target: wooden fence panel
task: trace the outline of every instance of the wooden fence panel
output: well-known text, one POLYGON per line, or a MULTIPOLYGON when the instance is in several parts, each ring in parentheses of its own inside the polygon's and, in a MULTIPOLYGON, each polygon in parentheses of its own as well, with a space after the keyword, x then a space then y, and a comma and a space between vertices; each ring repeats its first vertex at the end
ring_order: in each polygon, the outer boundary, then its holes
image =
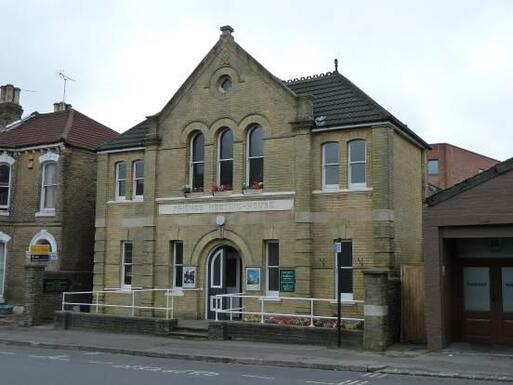
POLYGON ((422 264, 403 264, 401 267, 401 341, 407 343, 426 343, 425 310, 425 298, 424 275, 424 269, 422 264))

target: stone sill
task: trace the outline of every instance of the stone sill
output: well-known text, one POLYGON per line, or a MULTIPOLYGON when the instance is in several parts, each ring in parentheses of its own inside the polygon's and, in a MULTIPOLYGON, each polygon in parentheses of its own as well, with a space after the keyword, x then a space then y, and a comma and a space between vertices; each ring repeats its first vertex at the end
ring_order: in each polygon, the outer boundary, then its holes
POLYGON ((109 205, 118 204, 125 204, 140 203, 144 203, 144 200, 142 199, 135 199, 133 200, 120 200, 108 201, 105 203, 109 205))
POLYGON ((235 192, 230 192, 230 194, 223 194, 209 195, 203 194, 198 196, 187 193, 187 197, 180 196, 176 197, 172 197, 156 198, 156 203, 163 204, 168 202, 179 201, 202 201, 211 199, 216 200, 223 198, 233 199, 237 199, 246 197, 257 198, 274 197, 291 196, 295 195, 295 191, 283 191, 271 192, 265 191, 267 192, 263 192, 244 195, 246 194, 235 192))
POLYGON ((365 188, 356 188, 350 189, 328 190, 316 190, 312 191, 313 196, 314 195, 330 195, 343 194, 364 193, 369 193, 373 192, 373 188, 372 187, 369 187, 365 188))
POLYGON ((8 209, 0 209, 0 216, 10 216, 10 213, 8 209))
POLYGON ((245 195, 252 195, 265 193, 263 189, 245 189, 241 192, 245 195))
POLYGON ((53 210, 42 210, 38 212, 35 213, 35 217, 55 217, 56 215, 55 209, 53 210))

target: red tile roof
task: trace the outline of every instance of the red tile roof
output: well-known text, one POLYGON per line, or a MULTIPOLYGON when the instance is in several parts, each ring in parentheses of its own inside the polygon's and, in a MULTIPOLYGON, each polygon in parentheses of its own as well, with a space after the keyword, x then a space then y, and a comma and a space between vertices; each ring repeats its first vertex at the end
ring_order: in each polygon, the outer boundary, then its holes
POLYGON ((70 110, 40 114, 36 113, 29 117, 19 122, 14 124, 4 132, 0 132, 0 148, 19 148, 44 145, 63 142, 71 146, 90 150, 94 150, 104 143, 114 138, 120 134, 73 109, 68 109, 70 110))

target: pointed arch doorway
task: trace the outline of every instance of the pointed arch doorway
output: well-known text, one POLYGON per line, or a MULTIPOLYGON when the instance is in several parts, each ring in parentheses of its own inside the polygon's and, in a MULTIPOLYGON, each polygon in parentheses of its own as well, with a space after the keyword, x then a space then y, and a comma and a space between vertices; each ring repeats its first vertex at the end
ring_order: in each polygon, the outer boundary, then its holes
MULTIPOLYGON (((207 260, 206 273, 206 302, 205 319, 215 319, 215 305, 214 296, 221 294, 232 294, 241 293, 242 283, 242 262, 239 252, 231 246, 225 245, 214 249, 207 260)), ((233 307, 240 307, 241 303, 240 299, 233 299, 232 302, 233 307)), ((230 302, 226 300, 220 305, 225 309, 229 308, 230 302)), ((219 319, 226 319, 230 318, 228 314, 219 313, 219 319)), ((235 314, 231 318, 239 318, 235 314)))

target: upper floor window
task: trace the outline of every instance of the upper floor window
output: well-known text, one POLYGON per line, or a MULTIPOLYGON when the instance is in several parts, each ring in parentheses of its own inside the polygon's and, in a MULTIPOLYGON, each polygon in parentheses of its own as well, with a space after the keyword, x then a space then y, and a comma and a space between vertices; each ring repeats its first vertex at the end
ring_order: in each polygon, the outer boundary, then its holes
POLYGON ((367 186, 366 163, 366 144, 365 140, 355 140, 348 143, 348 184, 349 188, 359 188, 367 186))
POLYGON ((115 167, 115 200, 126 200, 126 185, 127 171, 127 167, 126 162, 118 162, 115 167))
POLYGON ((6 164, 0 164, 0 209, 7 209, 9 206, 10 191, 11 169, 10 165, 6 164))
POLYGON ((222 185, 224 190, 231 190, 233 185, 233 133, 231 129, 226 129, 219 135, 218 152, 218 165, 217 169, 218 173, 217 184, 222 185))
POLYGON ((252 128, 251 128, 248 134, 247 167, 247 184, 252 188, 260 188, 260 183, 263 183, 264 163, 264 129, 258 125, 252 128))
POLYGON ((438 159, 434 159, 432 160, 428 160, 428 176, 438 176, 439 174, 439 161, 438 159))
POLYGON ((190 169, 190 184, 193 192, 202 192, 204 189, 204 135, 201 133, 196 133, 192 138, 191 142, 190 169))
POLYGON ((144 192, 144 163, 141 159, 137 161, 133 162, 133 199, 142 199, 144 192))
POLYGON ((322 161, 323 169, 322 178, 323 190, 339 190, 339 143, 327 143, 322 146, 322 161))
POLYGON ((56 203, 57 177, 57 162, 50 161, 43 163, 42 168, 42 180, 41 203, 41 210, 55 209, 56 203))

